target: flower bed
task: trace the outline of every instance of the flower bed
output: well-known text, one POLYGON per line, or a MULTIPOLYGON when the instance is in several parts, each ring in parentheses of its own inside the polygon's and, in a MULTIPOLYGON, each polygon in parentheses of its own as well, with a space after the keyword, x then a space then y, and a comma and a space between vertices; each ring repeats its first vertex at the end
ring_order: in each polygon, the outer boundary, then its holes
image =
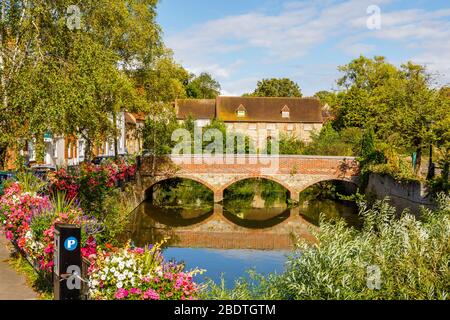
POLYGON ((67 201, 64 197, 55 200, 48 197, 23 192, 20 183, 14 183, 5 189, 5 193, 0 199, 0 221, 5 229, 7 238, 15 242, 20 250, 31 260, 37 262, 38 269, 51 274, 53 267, 53 243, 55 223, 66 223, 79 225, 82 229, 82 256, 90 261, 90 266, 87 273, 89 284, 89 298, 104 300, 115 299, 122 300, 126 299, 141 300, 196 299, 199 288, 193 281, 193 277, 199 270, 186 272, 183 265, 165 261, 161 253, 161 246, 157 245, 146 248, 134 248, 127 244, 124 248, 115 248, 108 244, 98 245, 94 235, 89 234, 91 219, 83 215, 82 209, 67 201))
POLYGON ((183 272, 184 266, 165 261, 158 246, 146 248, 131 248, 129 245, 124 248, 110 251, 98 250, 98 256, 88 272, 90 274, 89 289, 89 295, 94 298, 104 300, 188 300, 195 299, 200 288, 193 281, 193 276, 200 271, 196 270, 189 272, 183 272))
POLYGON ((83 163, 76 169, 70 173, 65 169, 61 169, 49 175, 50 185, 51 192, 65 192, 69 200, 77 199, 84 210, 97 215, 101 214, 102 208, 105 206, 103 202, 106 196, 115 188, 122 185, 134 177, 136 172, 136 166, 132 163, 128 163, 123 160, 119 160, 99 165, 95 165, 91 163, 83 163))

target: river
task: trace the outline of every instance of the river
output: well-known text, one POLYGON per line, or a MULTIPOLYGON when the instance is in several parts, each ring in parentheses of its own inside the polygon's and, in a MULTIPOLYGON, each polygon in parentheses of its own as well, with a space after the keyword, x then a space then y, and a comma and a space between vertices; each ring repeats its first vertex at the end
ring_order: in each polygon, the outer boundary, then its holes
POLYGON ((159 242, 165 238, 170 238, 164 250, 165 258, 185 263, 188 269, 196 268, 205 269, 206 272, 198 276, 197 281, 202 282, 212 278, 217 284, 223 276, 227 287, 231 287, 236 279, 247 275, 246 270, 253 269, 262 274, 283 272, 286 261, 298 237, 310 242, 314 242, 312 231, 319 227, 319 216, 321 212, 326 214, 326 218, 343 217, 349 225, 356 226, 360 225, 355 206, 331 200, 315 200, 305 201, 299 206, 292 208, 272 202, 269 208, 257 203, 262 200, 254 196, 251 205, 238 206, 232 199, 214 207, 166 208, 155 206, 152 201, 143 202, 133 213, 130 228, 130 237, 136 246, 141 246, 159 242))

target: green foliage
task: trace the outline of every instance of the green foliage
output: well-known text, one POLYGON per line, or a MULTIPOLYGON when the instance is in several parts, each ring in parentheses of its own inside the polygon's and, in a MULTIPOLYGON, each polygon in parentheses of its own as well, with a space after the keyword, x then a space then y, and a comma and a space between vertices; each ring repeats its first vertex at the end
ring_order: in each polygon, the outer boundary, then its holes
POLYGON ((276 280, 276 275, 269 275, 267 278, 261 275, 252 270, 248 270, 248 278, 242 277, 236 280, 234 284, 234 288, 231 290, 227 289, 224 278, 222 276, 220 284, 216 284, 214 281, 210 280, 206 282, 206 286, 207 290, 204 290, 201 294, 200 299, 205 300, 229 300, 233 301, 244 300, 277 300, 279 296, 278 289, 271 284, 276 280))
MULTIPOLYGON (((216 119, 212 119, 210 124, 202 128, 201 127, 202 141, 202 152, 207 153, 216 154, 217 151, 215 147, 220 146, 223 153, 228 152, 226 148, 230 147, 231 152, 235 154, 251 154, 255 148, 252 141, 249 136, 236 132, 227 132, 225 124, 223 121, 216 119), (220 141, 216 141, 216 137, 211 137, 211 139, 207 139, 204 134, 210 130, 214 130, 220 133, 222 140, 220 141), (238 144, 243 140, 243 150, 238 148, 238 144), (231 144, 229 147, 227 143, 231 144)), ((190 132, 191 138, 191 153, 195 155, 195 150, 194 139, 201 139, 194 136, 196 133, 200 135, 200 128, 194 129, 196 128, 195 119, 191 116, 188 117, 183 124, 183 128, 190 132)))
MULTIPOLYGON (((162 102, 167 103, 171 103, 178 98, 186 98, 186 89, 185 85, 189 79, 189 73, 179 64, 174 61, 172 52, 169 50, 165 50, 164 53, 157 57, 153 63, 149 65, 145 65, 133 73, 137 86, 142 90, 147 100, 152 103, 158 103, 162 102)), ((158 109, 153 109, 149 111, 153 114, 158 114, 158 109)))
POLYGON ((249 96, 262 97, 302 97, 302 94, 300 88, 296 83, 289 79, 285 78, 277 79, 276 77, 271 79, 265 79, 258 81, 256 90, 249 96))
MULTIPOLYGON (((119 1, 113 0, 85 1, 76 3, 82 13, 80 29, 71 30, 67 26, 67 8, 75 3, 67 0, 28 2, 19 0, 1 1, 0 56, 0 99, 1 103, 0 122, 0 166, 4 166, 7 149, 22 150, 27 140, 35 139, 38 162, 43 159, 44 144, 42 135, 46 132, 68 135, 76 134, 87 140, 86 159, 90 158, 90 152, 98 140, 117 136, 117 128, 111 120, 120 110, 140 111, 146 109, 145 100, 154 98, 146 92, 158 93, 156 101, 165 96, 172 98, 173 94, 169 93, 172 76, 167 80, 160 75, 164 72, 144 72, 149 70, 164 69, 160 61, 167 60, 167 51, 162 44, 160 27, 155 23, 157 0, 143 0, 119 1), (141 71, 152 85, 156 82, 161 85, 144 86, 138 81, 137 70, 141 71)), ((183 80, 178 89, 184 91, 183 80)), ((164 74, 171 74, 172 68, 164 74)))
POLYGON ((288 190, 284 187, 276 182, 264 179, 248 179, 246 180, 238 181, 225 190, 224 194, 227 210, 235 213, 239 212, 243 209, 247 209, 252 208, 253 201, 256 195, 260 196, 263 201, 264 199, 264 207, 269 208, 273 206, 276 203, 286 204, 288 199, 288 190))
POLYGON ((29 284, 38 295, 40 300, 53 300, 53 286, 51 282, 48 278, 48 274, 42 271, 36 272, 27 260, 22 256, 22 255, 18 254, 10 259, 9 263, 15 270, 21 274, 25 275, 27 284, 29 284))
POLYGON ((388 200, 378 200, 371 208, 363 202, 360 203, 360 214, 364 219, 364 227, 360 230, 349 228, 343 220, 321 222, 321 228, 315 231, 317 243, 313 245, 302 241, 298 247, 299 254, 293 254, 289 259, 287 270, 279 276, 271 275, 260 285, 253 286, 240 280, 233 289, 228 290, 223 286, 209 283, 209 290, 204 293, 205 297, 214 298, 219 297, 223 299, 241 297, 245 299, 254 299, 253 291, 265 298, 305 300, 306 299, 333 300, 448 300, 450 292, 450 272, 448 262, 450 258, 450 199, 443 195, 439 195, 437 209, 433 210, 423 209, 420 220, 405 211, 398 217, 395 209, 389 205, 388 200), (380 290, 368 285, 373 283, 373 268, 380 270, 380 290))
POLYGON ((157 104, 152 107, 154 111, 151 116, 147 118, 143 132, 144 144, 144 148, 150 150, 151 154, 157 155, 166 155, 171 153, 172 149, 175 144, 172 140, 172 135, 175 130, 179 128, 174 109, 168 104, 157 104))
POLYGON ((21 184, 21 188, 22 186, 24 192, 35 193, 33 194, 38 193, 44 189, 46 187, 47 183, 43 181, 39 178, 34 175, 30 172, 21 172, 17 174, 17 181, 21 184))
POLYGON ((213 192, 202 184, 191 180, 183 179, 172 179, 159 184, 153 196, 153 203, 158 206, 165 207, 180 207, 187 208, 185 207, 210 206, 213 202, 213 192))
POLYGON ((104 216, 103 220, 101 221, 102 229, 95 237, 98 244, 104 244, 108 243, 117 246, 121 246, 126 239, 125 234, 129 225, 129 216, 139 204, 139 202, 135 197, 131 189, 126 189, 124 193, 116 189, 109 194, 104 200, 104 209, 108 214, 104 216))
POLYGON ((305 154, 317 155, 342 156, 351 156, 355 155, 359 145, 361 135, 360 130, 353 128, 348 128, 347 130, 339 132, 334 129, 331 123, 326 123, 319 133, 313 132, 311 136, 312 142, 308 144, 305 150, 305 154))
POLYGON ((413 181, 421 181, 420 177, 415 174, 411 163, 401 156, 393 145, 381 142, 378 142, 376 149, 367 159, 361 159, 363 164, 362 171, 362 175, 366 174, 375 173, 383 175, 388 175, 392 177, 397 181, 402 181, 406 182, 413 181))
POLYGON ((449 180, 450 168, 450 88, 442 88, 440 92, 441 101, 443 109, 448 110, 441 115, 441 119, 435 122, 431 128, 434 135, 434 142, 437 166, 441 171, 441 175, 437 177, 432 181, 430 182, 431 186, 435 193, 440 192, 438 191, 450 192, 450 184, 449 180))
POLYGON ((186 88, 187 97, 197 99, 215 99, 220 93, 221 87, 218 81, 214 79, 209 73, 202 73, 198 76, 192 75, 190 80, 186 88))
MULTIPOLYGON (((349 127, 372 128, 378 139, 385 141, 397 148, 400 153, 417 151, 418 159, 417 174, 419 173, 423 149, 438 138, 437 131, 434 131, 433 124, 441 121, 444 115, 450 114, 450 106, 442 92, 434 89, 432 85, 432 79, 424 67, 410 62, 404 64, 399 68, 387 62, 384 57, 376 57, 371 59, 362 56, 339 68, 344 76, 337 82, 344 90, 337 95, 335 128, 340 129, 349 127)), ((448 131, 448 124, 444 130, 448 131)))
POLYGON ((74 207, 74 200, 67 199, 66 194, 63 192, 58 191, 56 194, 53 194, 50 200, 51 204, 51 209, 46 209, 38 214, 32 217, 30 224, 30 227, 33 232, 35 239, 39 241, 43 239, 44 235, 44 231, 49 230, 53 224, 56 218, 63 215, 69 216, 74 207))
POLYGON ((55 215, 51 213, 47 213, 49 214, 41 214, 36 216, 32 218, 31 222, 30 227, 36 240, 42 240, 44 236, 44 231, 49 230, 51 226, 52 226, 55 219, 55 215))
POLYGON ((280 155, 300 155, 305 154, 305 152, 306 144, 302 141, 291 135, 287 135, 283 134, 280 136, 279 147, 279 151, 280 155))

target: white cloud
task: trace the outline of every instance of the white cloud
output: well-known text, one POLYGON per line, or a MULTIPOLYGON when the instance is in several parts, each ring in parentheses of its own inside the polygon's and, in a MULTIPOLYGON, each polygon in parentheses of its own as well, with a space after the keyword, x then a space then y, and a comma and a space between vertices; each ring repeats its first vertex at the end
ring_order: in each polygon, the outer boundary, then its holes
POLYGON ((169 37, 166 42, 175 51, 175 57, 191 70, 210 72, 220 79, 224 79, 223 86, 224 92, 241 94, 249 88, 236 88, 237 83, 248 85, 248 77, 265 76, 261 70, 257 70, 252 74, 247 74, 242 81, 235 78, 244 60, 241 56, 252 50, 260 53, 252 58, 253 63, 261 63, 263 70, 264 64, 285 65, 297 61, 314 52, 319 46, 338 39, 338 45, 329 48, 330 52, 344 53, 352 57, 361 54, 380 54, 376 44, 380 41, 395 45, 401 44, 406 48, 413 48, 420 53, 409 56, 407 52, 400 53, 416 62, 427 63, 433 70, 443 69, 445 77, 450 77, 449 47, 450 37, 450 9, 432 10, 417 9, 409 10, 385 11, 383 5, 392 1, 388 0, 375 1, 381 9, 381 30, 368 30, 366 24, 368 16, 366 10, 368 6, 374 4, 374 0, 351 0, 345 1, 320 0, 316 1, 292 1, 284 3, 280 12, 275 13, 253 12, 207 21, 169 37))

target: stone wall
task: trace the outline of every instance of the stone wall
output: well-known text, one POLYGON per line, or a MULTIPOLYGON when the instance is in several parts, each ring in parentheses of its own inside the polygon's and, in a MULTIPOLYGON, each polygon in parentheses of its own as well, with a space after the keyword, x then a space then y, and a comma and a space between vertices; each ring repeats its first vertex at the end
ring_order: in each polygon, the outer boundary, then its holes
POLYGON ((296 138, 305 142, 311 142, 311 132, 319 132, 322 128, 322 123, 267 123, 259 122, 255 123, 243 122, 227 122, 226 124, 227 132, 233 132, 238 133, 249 136, 254 142, 258 141, 258 133, 262 130, 266 130, 268 135, 276 131, 281 135, 282 134, 290 135, 296 138))
POLYGON ((432 203, 429 198, 425 186, 418 182, 407 182, 409 183, 395 181, 392 177, 385 175, 372 174, 369 179, 369 181, 365 191, 366 195, 370 196, 374 196, 378 199, 383 199, 388 196, 392 205, 396 207, 398 212, 408 209, 412 212, 416 214, 420 212, 420 206, 432 207, 432 203))

